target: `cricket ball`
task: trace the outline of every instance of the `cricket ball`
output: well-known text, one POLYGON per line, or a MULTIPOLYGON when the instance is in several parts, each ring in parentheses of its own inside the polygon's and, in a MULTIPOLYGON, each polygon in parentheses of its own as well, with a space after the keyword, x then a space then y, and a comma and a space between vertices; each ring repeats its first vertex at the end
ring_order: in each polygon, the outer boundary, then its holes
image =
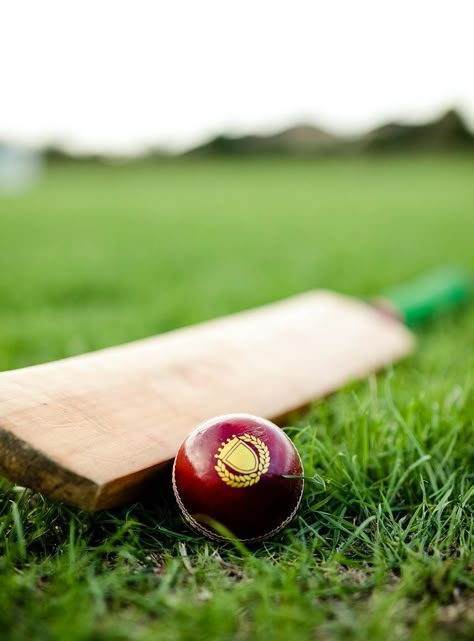
POLYGON ((183 442, 175 459, 172 475, 173 491, 183 517, 192 528, 213 539, 226 540, 226 530, 241 541, 252 542, 260 541, 277 533, 288 524, 295 514, 301 501, 304 485, 301 459, 293 443, 281 429, 266 419, 246 414, 230 414, 210 419, 196 427, 183 442))

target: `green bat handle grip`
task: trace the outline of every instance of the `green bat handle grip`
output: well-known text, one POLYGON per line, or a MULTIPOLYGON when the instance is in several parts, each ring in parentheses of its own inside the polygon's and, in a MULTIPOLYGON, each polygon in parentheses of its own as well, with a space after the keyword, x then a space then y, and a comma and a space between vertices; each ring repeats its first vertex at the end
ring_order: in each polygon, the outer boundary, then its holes
POLYGON ((398 313, 402 320, 409 326, 413 326, 467 303, 473 292, 473 283, 466 271, 459 267, 453 266, 446 266, 424 274, 412 281, 386 291, 382 294, 383 298, 388 300, 398 313))

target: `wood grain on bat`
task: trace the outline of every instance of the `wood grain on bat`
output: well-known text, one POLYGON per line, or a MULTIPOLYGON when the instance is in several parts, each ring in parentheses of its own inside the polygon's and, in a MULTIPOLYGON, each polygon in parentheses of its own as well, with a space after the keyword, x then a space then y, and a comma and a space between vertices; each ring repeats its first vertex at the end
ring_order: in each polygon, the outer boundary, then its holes
POLYGON ((0 374, 0 472, 18 482, 60 500, 89 509, 109 507, 131 499, 164 462, 173 457, 181 441, 197 423, 213 415, 232 412, 247 412, 271 418, 282 415, 338 388, 351 380, 363 376, 408 353, 413 343, 411 335, 404 327, 361 302, 328 292, 320 291, 298 296, 267 306, 129 344, 55 362, 0 374))

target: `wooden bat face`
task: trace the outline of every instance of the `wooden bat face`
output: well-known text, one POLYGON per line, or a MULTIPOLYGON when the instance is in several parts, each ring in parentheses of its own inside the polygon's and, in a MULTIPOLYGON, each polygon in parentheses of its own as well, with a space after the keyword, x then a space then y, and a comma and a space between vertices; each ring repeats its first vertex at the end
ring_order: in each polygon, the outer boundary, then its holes
POLYGON ((315 291, 266 306, 132 343, 42 365, 0 373, 0 473, 51 498, 86 509, 102 509, 133 500, 163 464, 174 457, 182 441, 197 424, 212 416, 234 412, 254 414, 271 419, 298 408, 409 353, 413 345, 412 335, 398 322, 359 301, 326 291, 315 291))

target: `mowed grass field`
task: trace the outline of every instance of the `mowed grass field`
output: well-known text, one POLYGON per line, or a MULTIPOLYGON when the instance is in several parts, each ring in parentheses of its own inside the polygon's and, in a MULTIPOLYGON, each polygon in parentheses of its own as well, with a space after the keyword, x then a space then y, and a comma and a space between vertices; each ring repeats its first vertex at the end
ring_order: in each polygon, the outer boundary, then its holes
MULTIPOLYGON (((188 531, 179 518, 166 478, 138 504, 94 515, 61 506, 0 479, 0 640, 8 641, 60 639, 110 641, 349 639, 472 639, 474 634, 474 415, 473 375, 474 310, 472 306, 418 329, 417 353, 387 371, 353 384, 287 421, 286 430, 299 449, 308 475, 302 507, 292 524, 274 539, 257 546, 218 545, 188 531)), ((316 160, 185 160, 126 166, 72 163, 48 167, 43 181, 28 193, 0 197, 0 370, 26 366, 132 340, 261 304, 314 287, 332 288, 351 295, 370 296, 438 264, 457 263, 474 270, 474 158, 470 156, 419 156, 316 160)))

